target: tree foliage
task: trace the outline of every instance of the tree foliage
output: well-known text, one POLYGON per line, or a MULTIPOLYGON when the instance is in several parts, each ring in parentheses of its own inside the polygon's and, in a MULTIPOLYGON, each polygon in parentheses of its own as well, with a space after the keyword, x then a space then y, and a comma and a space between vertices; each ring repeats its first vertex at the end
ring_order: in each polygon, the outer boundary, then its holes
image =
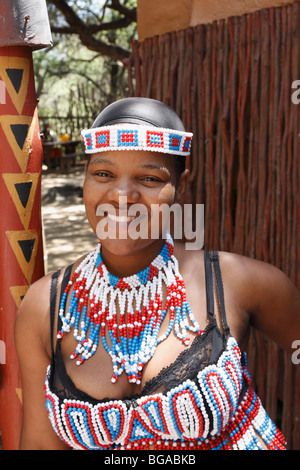
POLYGON ((62 35, 69 35, 74 34, 78 35, 82 44, 89 49, 102 55, 108 56, 117 60, 124 60, 129 56, 130 50, 122 45, 110 40, 111 32, 119 31, 126 29, 130 39, 133 30, 128 27, 136 24, 136 9, 134 0, 124 0, 122 4, 120 0, 107 0, 103 2, 92 0, 47 0, 49 7, 49 14, 52 32, 62 35), (105 31, 109 34, 104 35, 105 31), (51 6, 55 8, 54 12, 51 6))
POLYGON ((71 118, 81 115, 89 117, 97 115, 100 109, 112 101, 127 96, 127 71, 123 64, 130 53, 131 43, 136 33, 136 0, 78 0, 47 0, 48 12, 53 40, 53 47, 47 49, 34 52, 34 65, 36 85, 36 93, 39 100, 39 114, 48 118, 52 116, 63 116, 71 118))

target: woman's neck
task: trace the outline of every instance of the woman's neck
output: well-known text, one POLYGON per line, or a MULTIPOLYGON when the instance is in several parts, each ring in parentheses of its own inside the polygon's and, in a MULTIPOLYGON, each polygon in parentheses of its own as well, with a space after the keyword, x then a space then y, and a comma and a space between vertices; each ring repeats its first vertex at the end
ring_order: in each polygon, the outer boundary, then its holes
POLYGON ((165 239, 158 239, 150 242, 149 244, 135 250, 131 253, 125 254, 124 255, 112 252, 107 249, 102 244, 101 251, 101 255, 106 267, 111 274, 122 278, 130 276, 139 272, 148 267, 158 254, 159 254, 165 243, 165 239))

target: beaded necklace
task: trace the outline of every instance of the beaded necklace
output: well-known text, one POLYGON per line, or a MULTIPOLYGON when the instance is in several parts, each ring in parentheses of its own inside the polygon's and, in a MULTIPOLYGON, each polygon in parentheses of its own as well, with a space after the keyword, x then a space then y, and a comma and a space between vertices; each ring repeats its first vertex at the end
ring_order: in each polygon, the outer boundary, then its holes
POLYGON ((98 243, 97 248, 86 257, 74 272, 63 294, 58 312, 62 322, 62 327, 56 336, 60 339, 73 328, 73 334, 78 343, 76 349, 71 355, 71 359, 77 359, 76 364, 79 365, 96 353, 100 338, 105 349, 111 357, 113 365, 113 373, 111 381, 115 383, 124 370, 130 383, 140 383, 144 365, 152 358, 157 346, 174 330, 175 335, 186 345, 189 343, 188 330, 200 335, 202 331, 195 319, 186 298, 186 292, 184 282, 178 268, 178 262, 173 254, 174 244, 171 235, 167 234, 166 241, 161 251, 148 267, 136 274, 123 278, 119 278, 108 272, 101 255, 101 243, 98 243), (165 332, 159 336, 160 328, 169 311, 169 324, 165 332), (65 313, 67 296, 73 285, 73 289, 67 314, 65 313), (165 305, 162 305, 164 283, 167 289, 165 305), (110 346, 107 341, 107 332, 110 339, 110 346), (120 311, 117 315, 117 305, 120 311))

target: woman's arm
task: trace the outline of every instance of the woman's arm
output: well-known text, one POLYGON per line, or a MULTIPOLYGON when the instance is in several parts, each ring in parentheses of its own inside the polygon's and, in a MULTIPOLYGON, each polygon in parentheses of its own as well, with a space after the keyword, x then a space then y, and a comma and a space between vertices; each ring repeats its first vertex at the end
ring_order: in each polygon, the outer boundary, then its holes
POLYGON ((245 257, 221 252, 220 256, 222 272, 228 285, 234 290, 236 298, 241 302, 243 309, 248 312, 250 324, 276 342, 282 348, 292 353, 295 352, 293 343, 300 340, 300 292, 284 273, 272 265, 245 257))
POLYGON ((56 450, 68 448, 55 433, 50 423, 45 404, 44 389, 44 384, 47 367, 50 363, 51 350, 50 335, 50 321, 49 310, 50 284, 51 280, 49 274, 30 287, 20 306, 17 317, 15 329, 15 342, 21 371, 22 383, 23 407, 23 421, 20 445, 20 449, 27 450, 56 450))

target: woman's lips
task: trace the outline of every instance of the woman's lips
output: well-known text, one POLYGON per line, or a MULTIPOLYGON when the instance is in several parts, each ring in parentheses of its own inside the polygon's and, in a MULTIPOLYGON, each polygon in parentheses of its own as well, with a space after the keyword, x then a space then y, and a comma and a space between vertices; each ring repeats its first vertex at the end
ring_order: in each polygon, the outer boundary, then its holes
POLYGON ((118 234, 122 234, 122 233, 127 235, 126 238, 127 238, 130 225, 131 222, 135 220, 138 216, 129 216, 126 212, 126 215, 124 214, 107 213, 106 218, 108 229, 110 231, 111 235, 118 234))
POLYGON ((117 215, 108 213, 107 216, 108 218, 117 223, 128 223, 135 219, 136 218, 135 216, 121 215, 117 215))
POLYGON ((97 227, 96 232, 99 239, 109 238, 112 239, 122 239, 129 238, 135 239, 139 237, 146 238, 148 237, 149 222, 149 214, 147 209, 142 210, 142 209, 128 207, 122 208, 114 208, 106 207, 106 208, 98 206, 96 213, 96 215, 100 217, 97 227))

